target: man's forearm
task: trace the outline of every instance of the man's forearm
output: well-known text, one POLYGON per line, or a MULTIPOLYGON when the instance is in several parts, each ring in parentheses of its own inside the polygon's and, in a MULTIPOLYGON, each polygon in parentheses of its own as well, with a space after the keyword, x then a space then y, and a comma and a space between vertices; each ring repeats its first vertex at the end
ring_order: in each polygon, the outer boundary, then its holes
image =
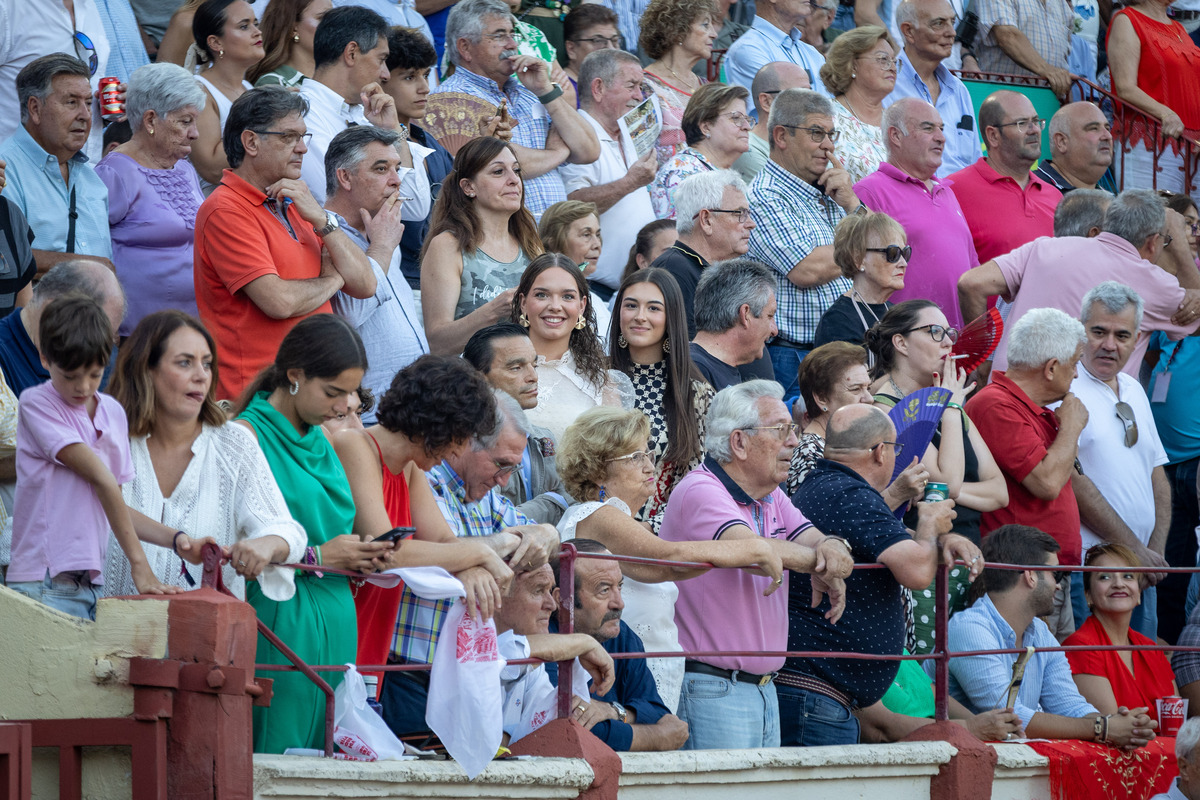
POLYGON ((569 153, 567 149, 563 147, 540 149, 542 148, 529 148, 510 143, 510 147, 514 152, 521 166, 522 175, 526 179, 538 177, 555 169, 567 160, 569 153))
POLYGON ((545 106, 550 115, 555 130, 569 150, 567 161, 576 164, 591 164, 600 156, 600 143, 593 127, 581 116, 576 108, 564 97, 559 97, 545 106))
POLYGON ((992 32, 997 43, 1008 56, 1022 67, 1038 75, 1043 76, 1050 71, 1050 66, 1035 49, 1024 34, 1017 28, 1013 26, 1002 25, 993 27, 992 32))
POLYGON ((373 297, 376 291, 376 280, 365 252, 356 244, 349 237, 344 231, 336 230, 325 236, 324 243, 334 268, 342 277, 344 284, 342 291, 354 298, 363 299, 373 297))
POLYGON ((574 201, 595 203, 599 213, 603 214, 630 193, 641 188, 632 186, 627 175, 615 181, 595 186, 585 187, 572 191, 567 198, 574 201))
POLYGON ((1096 536, 1105 541, 1123 544, 1137 552, 1142 546, 1139 539, 1103 496, 1093 482, 1085 475, 1076 474, 1071 478, 1079 509, 1081 520, 1096 536))
POLYGON ((1155 525, 1148 544, 1149 548, 1160 555, 1164 554, 1166 541, 1172 518, 1172 492, 1170 483, 1163 469, 1160 465, 1152 470, 1152 483, 1155 511, 1155 525))
POLYGON ((1080 718, 1067 717, 1043 712, 1036 712, 1025 727, 1026 735, 1031 738, 1060 739, 1076 739, 1084 741, 1091 741, 1095 739, 1093 718, 1095 714, 1080 718))

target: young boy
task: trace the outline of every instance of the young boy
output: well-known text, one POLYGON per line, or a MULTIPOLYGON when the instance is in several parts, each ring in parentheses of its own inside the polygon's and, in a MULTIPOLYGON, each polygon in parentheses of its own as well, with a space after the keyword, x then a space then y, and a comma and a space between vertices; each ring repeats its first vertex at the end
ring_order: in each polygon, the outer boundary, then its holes
POLYGON ((42 363, 52 376, 49 382, 26 389, 20 396, 17 436, 17 476, 11 561, 6 578, 9 587, 51 607, 80 618, 94 620, 110 528, 131 563, 133 580, 141 593, 159 594, 180 592, 179 587, 165 586, 153 575, 137 537, 165 546, 176 544, 182 556, 199 561, 200 548, 185 534, 179 534, 126 507, 119 485, 134 478, 125 412, 113 398, 97 392, 113 346, 112 324, 96 302, 81 295, 67 295, 48 304, 41 315, 37 339, 42 363))

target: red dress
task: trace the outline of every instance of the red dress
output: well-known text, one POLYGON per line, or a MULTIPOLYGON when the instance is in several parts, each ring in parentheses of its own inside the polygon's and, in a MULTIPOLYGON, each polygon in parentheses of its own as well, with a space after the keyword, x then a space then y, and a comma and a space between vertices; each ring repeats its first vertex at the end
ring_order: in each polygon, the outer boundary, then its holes
MULTIPOLYGON (((377 665, 386 663, 394 636, 403 588, 402 584, 390 589, 385 589, 368 583, 361 585, 355 595, 355 601, 358 624, 358 642, 357 663, 361 665, 377 665)), ((411 526, 411 510, 408 484, 403 474, 391 473, 383 458, 382 452, 374 438, 367 434, 375 445, 380 458, 384 504, 393 527, 411 526)))
MULTIPOLYGON (((1156 699, 1173 695, 1174 674, 1164 653, 1160 651, 1132 651, 1133 673, 1125 666, 1118 651, 1075 651, 1066 653, 1073 674, 1088 674, 1107 678, 1112 686, 1117 705, 1131 708, 1148 707, 1150 716, 1157 720, 1156 699)), ((1094 615, 1088 617, 1081 627, 1064 642, 1064 646, 1109 646, 1113 644, 1102 626, 1094 615)), ((1155 645, 1152 640, 1131 629, 1129 633, 1130 645, 1155 645)))

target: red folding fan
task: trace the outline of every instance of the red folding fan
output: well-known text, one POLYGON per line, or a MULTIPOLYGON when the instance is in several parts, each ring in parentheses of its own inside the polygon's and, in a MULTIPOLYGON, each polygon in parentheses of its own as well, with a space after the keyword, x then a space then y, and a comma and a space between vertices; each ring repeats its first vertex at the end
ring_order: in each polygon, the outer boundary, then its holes
POLYGON ((968 374, 993 355, 1003 333, 1004 325, 1000 312, 995 308, 989 308, 985 313, 967 325, 960 331, 958 339, 951 350, 951 358, 956 359, 956 366, 965 370, 968 374))

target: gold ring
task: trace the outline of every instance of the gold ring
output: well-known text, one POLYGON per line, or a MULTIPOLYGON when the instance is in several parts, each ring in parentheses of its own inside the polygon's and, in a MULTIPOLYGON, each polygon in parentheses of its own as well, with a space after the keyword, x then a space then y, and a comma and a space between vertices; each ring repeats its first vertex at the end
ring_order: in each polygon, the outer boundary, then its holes
POLYGON ((782 578, 778 578, 773 581, 774 585, 778 585, 777 586, 782 584, 783 580, 782 578))

